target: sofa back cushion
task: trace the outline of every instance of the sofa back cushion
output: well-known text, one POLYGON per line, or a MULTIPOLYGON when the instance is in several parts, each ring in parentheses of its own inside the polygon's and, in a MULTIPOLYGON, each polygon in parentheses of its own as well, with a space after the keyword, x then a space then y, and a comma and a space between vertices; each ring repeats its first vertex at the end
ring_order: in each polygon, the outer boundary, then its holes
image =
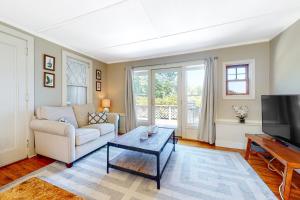
POLYGON ((76 128, 78 128, 78 124, 73 111, 72 107, 62 107, 46 106, 42 106, 36 109, 36 117, 39 119, 44 120, 48 120, 57 121, 62 118, 63 118, 73 125, 76 128))
POLYGON ((93 104, 85 104, 83 105, 74 105, 73 108, 79 127, 83 127, 88 125, 88 113, 94 113, 96 109, 95 108, 93 104))

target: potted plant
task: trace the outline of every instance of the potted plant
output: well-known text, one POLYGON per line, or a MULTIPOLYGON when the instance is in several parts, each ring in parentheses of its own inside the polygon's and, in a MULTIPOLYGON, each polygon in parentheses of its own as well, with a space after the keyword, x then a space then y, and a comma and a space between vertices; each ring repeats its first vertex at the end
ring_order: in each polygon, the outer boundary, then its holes
POLYGON ((239 118, 239 122, 241 123, 245 123, 245 118, 247 117, 248 113, 248 107, 246 106, 234 106, 236 105, 232 106, 232 107, 236 114, 236 117, 239 118))

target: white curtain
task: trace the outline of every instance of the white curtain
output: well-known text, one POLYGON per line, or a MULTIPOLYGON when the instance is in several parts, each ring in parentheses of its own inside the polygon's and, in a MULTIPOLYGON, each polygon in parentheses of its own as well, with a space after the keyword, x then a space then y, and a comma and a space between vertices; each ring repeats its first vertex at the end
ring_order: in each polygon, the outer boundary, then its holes
POLYGON ((215 114, 216 108, 215 109, 216 102, 215 104, 216 98, 216 76, 217 58, 209 58, 205 59, 205 74, 203 90, 202 101, 202 106, 200 114, 199 125, 199 133, 198 137, 200 141, 208 142, 210 144, 214 144, 215 142, 215 126, 214 122, 215 118, 215 114))
POLYGON ((136 117, 135 106, 133 88, 133 71, 131 67, 127 67, 125 71, 125 113, 126 111, 125 124, 126 132, 127 132, 135 128, 136 128, 136 117))
POLYGON ((84 104, 88 103, 87 102, 87 87, 77 86, 72 85, 68 85, 67 88, 67 105, 84 104))

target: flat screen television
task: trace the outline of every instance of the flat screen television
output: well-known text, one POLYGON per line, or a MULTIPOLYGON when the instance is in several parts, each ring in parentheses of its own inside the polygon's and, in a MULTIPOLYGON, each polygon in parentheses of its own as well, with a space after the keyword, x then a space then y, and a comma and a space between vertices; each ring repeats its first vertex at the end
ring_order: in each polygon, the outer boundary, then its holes
POLYGON ((276 139, 280 140, 286 144, 291 144, 295 146, 300 147, 300 95, 262 95, 261 99, 262 103, 262 128, 263 132, 272 136, 276 139))

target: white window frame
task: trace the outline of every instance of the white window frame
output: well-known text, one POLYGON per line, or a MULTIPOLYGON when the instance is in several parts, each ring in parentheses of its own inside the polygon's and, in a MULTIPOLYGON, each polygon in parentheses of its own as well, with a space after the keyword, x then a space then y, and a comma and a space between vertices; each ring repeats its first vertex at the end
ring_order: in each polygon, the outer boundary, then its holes
POLYGON ((87 89, 87 103, 93 103, 93 93, 92 74, 93 64, 92 60, 86 58, 67 51, 64 51, 63 49, 62 54, 62 105, 65 106, 67 105, 67 80, 66 76, 67 62, 67 57, 70 57, 83 62, 88 63, 89 67, 88 65, 87 89))
POLYGON ((251 99, 255 99, 255 59, 247 59, 249 60, 244 60, 225 62, 223 64, 223 99, 246 99, 244 100, 251 99), (249 94, 245 95, 227 95, 226 92, 226 78, 227 80, 226 73, 226 66, 231 65, 239 65, 242 64, 247 64, 249 67, 249 94))

